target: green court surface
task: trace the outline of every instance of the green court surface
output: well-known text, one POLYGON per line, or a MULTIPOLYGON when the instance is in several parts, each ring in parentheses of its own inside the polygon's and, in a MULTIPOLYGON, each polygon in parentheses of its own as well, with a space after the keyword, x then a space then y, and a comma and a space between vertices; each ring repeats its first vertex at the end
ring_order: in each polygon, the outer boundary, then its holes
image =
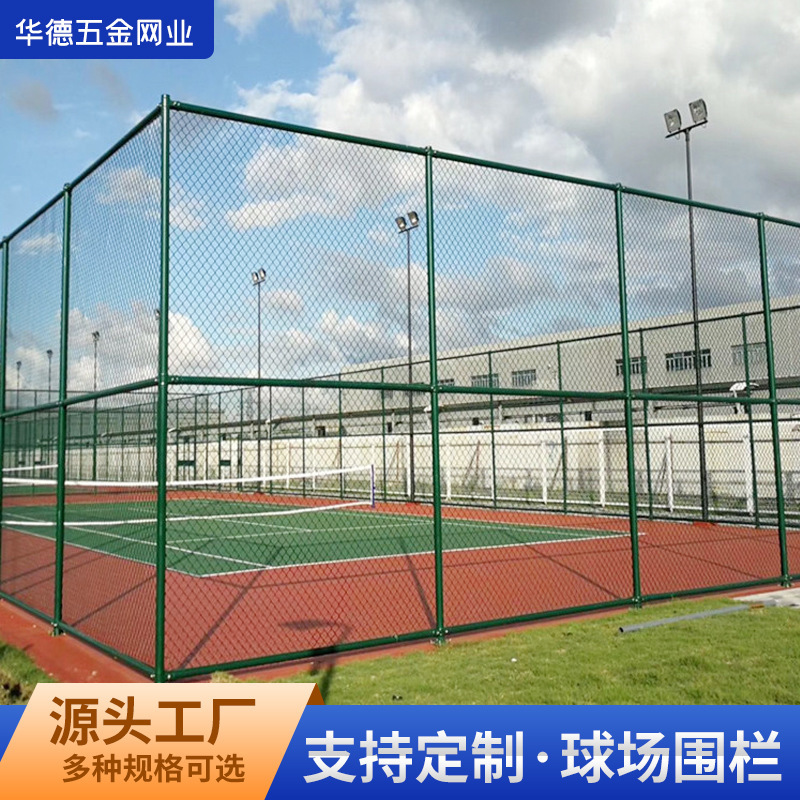
MULTIPOLYGON (((358 508, 291 506, 288 497, 286 505, 221 499, 172 500, 168 504, 167 545, 167 569, 199 577, 203 577, 270 569, 394 557, 433 552, 433 520, 429 517, 379 511, 365 503, 358 508)), ((155 564, 156 546, 155 502, 83 502, 66 506, 65 540, 69 545, 147 564, 155 564)), ((443 519, 443 543, 446 551, 461 551, 623 536, 619 532, 536 526, 501 521, 496 512, 486 511, 484 519, 443 519)), ((4 508, 3 529, 50 539, 54 538, 54 507, 27 505, 4 508)))

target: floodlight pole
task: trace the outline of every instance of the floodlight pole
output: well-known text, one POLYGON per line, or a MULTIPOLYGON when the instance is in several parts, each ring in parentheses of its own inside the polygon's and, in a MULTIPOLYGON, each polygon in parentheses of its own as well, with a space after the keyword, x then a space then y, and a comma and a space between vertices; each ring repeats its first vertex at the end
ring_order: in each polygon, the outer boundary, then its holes
MULTIPOLYGON (((694 219, 694 209, 690 202, 688 207, 689 219, 690 267, 691 280, 692 310, 696 388, 698 398, 702 397, 702 374, 697 283, 694 219)), ((706 451, 703 402, 698 401, 697 405, 701 512, 702 520, 706 522, 709 518, 709 493, 706 451)), ((689 201, 693 201, 690 134, 692 129, 707 124, 707 119, 668 134, 666 138, 670 138, 680 134, 684 135, 685 142, 687 185, 687 194, 689 201)))
POLYGON ((408 385, 409 449, 409 485, 408 489, 410 502, 415 502, 416 498, 415 483, 415 459, 414 436, 413 403, 413 393, 410 387, 413 382, 412 341, 411 266, 411 248, 410 237, 411 231, 418 227, 419 221, 416 212, 409 212, 409 219, 407 223, 404 217, 397 218, 396 222, 399 228, 398 233, 406 235, 407 245, 407 353, 408 385))

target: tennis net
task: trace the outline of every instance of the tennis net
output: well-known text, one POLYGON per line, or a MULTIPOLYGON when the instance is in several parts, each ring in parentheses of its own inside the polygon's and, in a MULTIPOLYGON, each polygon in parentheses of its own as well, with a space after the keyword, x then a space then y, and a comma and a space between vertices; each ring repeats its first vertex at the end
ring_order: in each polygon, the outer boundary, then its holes
MULTIPOLYGON (((167 481, 166 486, 167 522, 226 520, 263 517, 275 514, 299 514, 328 509, 375 505, 375 470, 373 464, 312 472, 250 477, 167 481)), ((63 485, 65 510, 64 527, 108 527, 155 524, 158 482, 154 481, 120 482, 97 480, 66 480, 63 485)), ((54 512, 59 501, 59 484, 55 479, 3 476, 3 526, 20 529, 55 527, 54 512)))

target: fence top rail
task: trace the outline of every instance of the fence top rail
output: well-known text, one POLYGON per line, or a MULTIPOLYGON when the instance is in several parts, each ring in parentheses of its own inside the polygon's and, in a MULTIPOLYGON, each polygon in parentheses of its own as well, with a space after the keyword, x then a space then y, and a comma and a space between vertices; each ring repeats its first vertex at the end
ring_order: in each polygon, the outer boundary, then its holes
POLYGON ((287 123, 235 112, 225 111, 179 101, 171 101, 170 108, 179 111, 192 113, 205 116, 280 130, 300 135, 306 135, 336 140, 348 143, 398 151, 424 156, 429 148, 389 142, 382 140, 330 131, 291 123, 287 123))

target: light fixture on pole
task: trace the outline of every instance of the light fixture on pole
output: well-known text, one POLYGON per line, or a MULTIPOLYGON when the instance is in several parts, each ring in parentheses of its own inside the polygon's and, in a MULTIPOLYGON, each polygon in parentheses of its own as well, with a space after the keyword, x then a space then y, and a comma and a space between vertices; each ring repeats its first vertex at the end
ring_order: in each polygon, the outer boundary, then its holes
MULTIPOLYGON (((702 98, 689 103, 689 108, 693 123, 682 128, 680 112, 676 109, 666 112, 664 116, 668 133, 666 138, 671 138, 683 133, 685 140, 687 186, 689 225, 690 263, 692 304, 692 315, 696 388, 698 398, 702 397, 702 370, 700 342, 694 222, 694 209, 691 203, 693 198, 690 141, 690 131, 708 123, 706 103, 702 98)), ((703 403, 698 401, 697 407, 699 442, 700 490, 702 520, 707 521, 709 516, 709 493, 705 438, 703 403)))
MULTIPOLYGON (((403 215, 395 218, 399 234, 405 234, 407 242, 407 315, 408 381, 409 387, 413 383, 412 350, 412 324, 411 301, 411 242, 410 237, 411 231, 419 227, 419 215, 414 211, 407 212, 408 220, 403 215)), ((410 387, 408 393, 409 441, 409 501, 415 502, 415 476, 414 443, 413 394, 410 387)))
MULTIPOLYGON (((262 375, 262 345, 261 341, 262 337, 261 291, 262 285, 266 281, 267 274, 265 269, 262 268, 251 273, 252 284, 257 287, 257 377, 260 382, 262 375)), ((261 419, 262 415, 261 392, 261 386, 259 382, 257 390, 257 475, 261 478, 261 419)))

